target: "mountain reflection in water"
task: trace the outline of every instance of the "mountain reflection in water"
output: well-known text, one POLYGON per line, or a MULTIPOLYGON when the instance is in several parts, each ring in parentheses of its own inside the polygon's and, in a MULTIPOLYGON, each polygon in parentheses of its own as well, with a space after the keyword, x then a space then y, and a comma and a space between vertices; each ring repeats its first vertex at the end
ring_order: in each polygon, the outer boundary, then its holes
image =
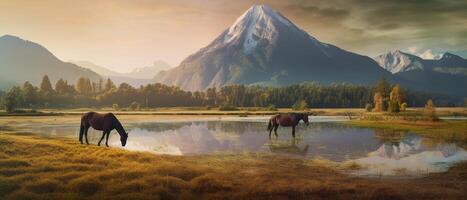
MULTIPOLYGON (((455 144, 441 141, 435 141, 416 134, 404 132, 396 132, 387 130, 351 127, 342 123, 330 122, 316 122, 307 127, 303 125, 297 126, 297 136, 294 141, 291 136, 291 129, 282 127, 278 129, 279 137, 269 140, 266 128, 268 123, 260 121, 197 121, 192 122, 157 123, 153 122, 128 124, 129 137, 125 149, 140 151, 146 151, 158 154, 187 155, 220 153, 263 152, 297 158, 321 158, 336 162, 354 162, 360 165, 362 169, 352 172, 358 175, 390 175, 423 174, 429 172, 438 172, 445 171, 456 162, 467 160, 467 152, 455 144)), ((76 138, 77 128, 63 125, 45 126, 33 127, 36 132, 51 136, 63 136, 76 138)), ((112 147, 120 147, 119 137, 114 132, 111 136, 109 141, 112 147)), ((89 134, 92 144, 96 144, 101 135, 98 131, 91 130, 89 134)))

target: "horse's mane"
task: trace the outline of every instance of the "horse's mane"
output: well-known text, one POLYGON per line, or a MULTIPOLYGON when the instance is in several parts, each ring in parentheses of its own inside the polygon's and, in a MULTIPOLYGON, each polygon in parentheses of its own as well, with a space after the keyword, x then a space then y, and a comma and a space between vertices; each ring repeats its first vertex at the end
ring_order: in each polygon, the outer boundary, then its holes
POLYGON ((115 124, 116 129, 119 134, 127 135, 126 131, 125 130, 120 122, 113 113, 109 113, 110 117, 111 115, 113 119, 113 121, 115 124))

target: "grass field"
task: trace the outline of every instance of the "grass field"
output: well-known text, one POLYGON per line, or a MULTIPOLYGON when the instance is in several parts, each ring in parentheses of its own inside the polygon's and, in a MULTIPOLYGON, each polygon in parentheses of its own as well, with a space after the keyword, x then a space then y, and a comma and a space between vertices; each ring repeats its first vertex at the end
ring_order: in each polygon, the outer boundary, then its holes
POLYGON ((461 164, 453 168, 448 172, 417 179, 367 179, 348 176, 341 173, 339 169, 324 161, 291 159, 260 154, 223 154, 207 156, 166 156, 79 144, 67 139, 42 138, 28 134, 14 133, 8 130, 2 130, 0 137, 0 198, 5 199, 103 199, 172 199, 178 198, 185 199, 225 199, 308 199, 312 198, 325 199, 462 199, 467 193, 467 164, 461 164))
MULTIPOLYGON (((338 164, 322 159, 309 160, 305 159, 294 159, 258 153, 230 154, 222 154, 199 156, 180 156, 158 155, 140 152, 132 152, 115 148, 98 147, 94 145, 80 145, 77 141, 63 138, 47 138, 33 135, 20 127, 25 123, 52 124, 78 123, 80 116, 67 114, 58 116, 0 116, 0 199, 187 199, 344 199, 463 199, 467 194, 467 163, 460 163, 444 173, 431 174, 426 177, 409 179, 366 178, 350 176, 343 172, 359 167, 352 164, 338 164)), ((347 123, 358 126, 399 130, 409 130, 444 140, 451 139, 465 144, 467 125, 466 121, 452 122, 365 121, 353 120, 347 123)), ((169 120, 174 121, 204 118, 208 119, 222 117, 224 115, 141 115, 132 114, 118 116, 125 122, 149 120, 169 120)), ((346 110, 336 110, 327 112, 340 113, 346 110)))

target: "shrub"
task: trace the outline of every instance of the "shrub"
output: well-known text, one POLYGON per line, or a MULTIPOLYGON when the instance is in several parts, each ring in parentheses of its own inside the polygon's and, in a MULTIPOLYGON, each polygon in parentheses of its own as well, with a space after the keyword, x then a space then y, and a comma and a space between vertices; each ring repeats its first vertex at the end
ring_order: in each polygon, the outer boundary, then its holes
POLYGON ((220 111, 237 111, 238 109, 237 107, 227 104, 222 104, 219 108, 220 111))
POLYGON ((278 110, 275 105, 272 104, 268 106, 267 109, 269 111, 277 111, 278 110))
POLYGON ((406 104, 405 102, 401 104, 400 107, 400 111, 406 111, 407 107, 407 102, 406 104))
POLYGON ((373 105, 369 103, 367 105, 366 103, 365 109, 367 112, 371 112, 373 108, 373 105))
POLYGON ((292 106, 292 110, 306 110, 308 109, 308 105, 305 100, 301 100, 299 101, 298 101, 294 104, 292 106))
POLYGON ((388 101, 388 112, 393 113, 398 113, 400 111, 398 102, 394 100, 390 100, 392 101, 388 101))
POLYGON ((425 118, 426 116, 428 120, 433 121, 437 121, 438 119, 437 114, 436 116, 436 111, 435 106, 432 100, 430 98, 427 102, 426 106, 425 104, 424 112, 425 118))
POLYGON ((112 106, 113 110, 118 111, 119 109, 119 105, 117 104, 113 104, 112 106))
POLYGON ((140 108, 140 104, 134 101, 134 102, 131 103, 129 107, 129 109, 133 111, 141 109, 140 108))

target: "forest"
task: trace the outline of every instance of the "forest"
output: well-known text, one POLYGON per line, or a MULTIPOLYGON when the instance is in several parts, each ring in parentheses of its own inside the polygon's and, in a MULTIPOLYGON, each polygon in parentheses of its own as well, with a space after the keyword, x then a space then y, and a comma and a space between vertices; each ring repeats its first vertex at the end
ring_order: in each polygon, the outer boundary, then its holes
MULTIPOLYGON (((285 108, 292 107, 298 103, 304 104, 311 108, 363 108, 375 102, 375 92, 379 94, 378 98, 389 98, 392 86, 384 79, 380 80, 377 85, 371 87, 346 84, 321 85, 317 83, 306 83, 280 87, 247 86, 243 85, 231 85, 220 88, 211 88, 205 91, 189 92, 174 86, 169 86, 158 83, 141 86, 136 88, 126 83, 122 83, 117 86, 110 79, 93 82, 83 76, 74 85, 61 78, 53 85, 46 74, 38 86, 34 86, 30 82, 26 82, 20 86, 15 86, 4 92, 0 92, 3 109, 10 110, 17 108, 69 108, 96 107, 130 108, 135 111, 143 108, 200 106, 209 107, 225 106, 240 107, 264 107, 285 108)), ((403 100, 408 106, 415 107, 424 106, 428 99, 432 99, 439 106, 452 106, 461 105, 460 101, 444 95, 408 90, 404 90, 397 85, 403 95, 403 100)))

